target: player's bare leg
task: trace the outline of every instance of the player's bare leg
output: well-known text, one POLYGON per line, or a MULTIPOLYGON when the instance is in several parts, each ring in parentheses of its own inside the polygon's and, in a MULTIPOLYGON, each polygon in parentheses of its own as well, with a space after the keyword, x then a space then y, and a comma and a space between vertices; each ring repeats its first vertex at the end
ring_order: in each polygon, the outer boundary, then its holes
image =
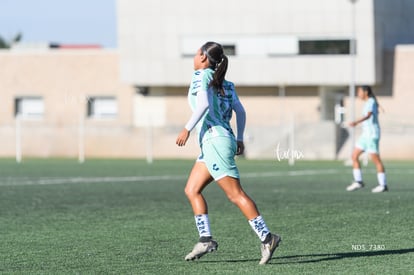
POLYGON ((262 257, 259 264, 267 264, 271 259, 274 252, 279 245, 281 241, 281 236, 274 234, 272 234, 268 228, 259 212, 255 203, 244 191, 241 186, 239 179, 227 176, 217 181, 219 185, 225 193, 230 201, 237 206, 248 220, 252 228, 260 239, 262 243, 261 244, 261 251, 262 257))
POLYGON ((388 187, 386 181, 385 169, 379 154, 371 154, 371 158, 376 167, 377 173, 378 182, 378 186, 372 189, 373 194, 374 193, 379 193, 388 191, 388 187))
POLYGON ((349 191, 354 191, 363 188, 364 186, 362 179, 362 173, 361 171, 359 158, 360 156, 364 151, 358 148, 355 148, 352 154, 352 158, 353 174, 354 179, 351 185, 347 186, 346 190, 349 191))
POLYGON ((195 217, 196 225, 199 232, 199 240, 190 253, 186 255, 185 260, 195 260, 210 252, 216 251, 218 246, 217 242, 212 239, 208 216, 208 207, 205 199, 202 193, 203 190, 213 179, 207 169, 206 165, 202 162, 196 162, 191 171, 184 191, 192 207, 195 217))

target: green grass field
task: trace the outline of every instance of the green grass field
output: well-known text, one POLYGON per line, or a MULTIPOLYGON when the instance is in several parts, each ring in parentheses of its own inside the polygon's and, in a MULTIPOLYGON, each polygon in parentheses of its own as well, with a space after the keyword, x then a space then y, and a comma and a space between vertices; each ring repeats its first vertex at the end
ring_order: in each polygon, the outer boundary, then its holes
POLYGON ((83 166, 72 160, 26 160, 20 165, 11 160, 0 160, 0 272, 4 274, 381 274, 405 274, 414 272, 414 163, 385 161, 390 189, 388 193, 372 194, 369 190, 376 185, 376 176, 372 164, 364 168, 366 188, 350 194, 344 190, 351 180, 351 170, 340 162, 299 162, 293 167, 275 160, 251 161, 240 159, 238 163, 242 177, 242 184, 247 192, 256 202, 270 229, 282 235, 283 241, 269 265, 259 266, 260 253, 259 241, 238 209, 228 201, 220 189, 213 183, 204 191, 209 204, 212 232, 219 245, 218 251, 210 254, 195 262, 186 262, 182 259, 192 248, 198 238, 191 209, 183 191, 187 175, 193 162, 188 160, 156 160, 151 166, 142 160, 88 160, 83 166))

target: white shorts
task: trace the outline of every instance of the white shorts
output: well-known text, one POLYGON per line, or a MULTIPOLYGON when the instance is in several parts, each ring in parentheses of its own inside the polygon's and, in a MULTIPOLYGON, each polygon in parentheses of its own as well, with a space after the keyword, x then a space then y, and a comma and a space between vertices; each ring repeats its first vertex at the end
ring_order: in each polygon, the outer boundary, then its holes
POLYGON ((201 150, 202 152, 197 161, 201 161, 205 163, 210 174, 216 181, 226 176, 229 176, 234 178, 238 178, 240 177, 238 169, 236 165, 235 159, 235 155, 237 150, 237 144, 233 137, 215 137, 205 140, 201 146, 201 150))

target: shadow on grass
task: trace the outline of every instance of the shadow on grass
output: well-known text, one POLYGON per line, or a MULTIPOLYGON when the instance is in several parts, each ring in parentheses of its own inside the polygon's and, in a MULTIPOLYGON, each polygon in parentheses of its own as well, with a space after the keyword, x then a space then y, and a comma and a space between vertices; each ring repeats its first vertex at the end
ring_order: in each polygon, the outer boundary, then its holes
MULTIPOLYGON (((372 251, 363 251, 355 252, 337 253, 315 254, 297 255, 274 257, 270 264, 282 264, 305 263, 314 263, 326 261, 339 260, 348 258, 371 257, 376 256, 393 255, 397 255, 410 253, 414 253, 414 247, 409 249, 386 250, 372 251), (277 262, 281 260, 287 260, 282 262, 277 262)), ((257 262, 261 259, 249 259, 227 260, 201 261, 200 262, 208 263, 219 262, 227 262, 231 263, 238 262, 257 262)))
POLYGON ((317 254, 299 255, 285 256, 279 257, 275 257, 273 262, 276 264, 299 263, 311 263, 343 259, 350 258, 368 257, 390 255, 397 255, 410 253, 414 253, 414 247, 409 249, 386 250, 370 251, 361 251, 355 252, 337 253, 317 254), (281 263, 275 263, 274 261, 278 259, 288 259, 289 261, 281 263))

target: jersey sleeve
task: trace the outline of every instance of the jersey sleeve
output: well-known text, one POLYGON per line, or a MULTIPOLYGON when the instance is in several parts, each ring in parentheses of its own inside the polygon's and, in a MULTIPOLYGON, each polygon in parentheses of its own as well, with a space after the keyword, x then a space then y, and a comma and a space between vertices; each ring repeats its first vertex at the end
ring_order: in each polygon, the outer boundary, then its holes
POLYGON ((203 70, 200 74, 200 87, 198 87, 196 97, 195 104, 192 115, 187 123, 186 122, 185 128, 189 131, 191 131, 203 117, 206 112, 207 112, 208 106, 208 96, 207 92, 208 90, 209 84, 212 78, 212 71, 210 70, 203 70))
POLYGON ((208 103, 207 92, 206 90, 202 90, 198 92, 197 91, 196 100, 196 107, 193 111, 192 115, 187 123, 186 122, 185 129, 189 130, 190 131, 194 128, 204 115, 208 108, 208 103))
POLYGON ((237 141, 243 141, 244 137, 244 133, 246 121, 246 113, 244 108, 238 97, 233 84, 233 111, 234 109, 236 115, 236 119, 237 137, 236 136, 237 141))
POLYGON ((237 134, 237 141, 243 141, 245 127, 246 121, 246 115, 245 110, 243 106, 239 100, 238 102, 236 102, 234 106, 234 110, 236 114, 236 118, 237 134))

